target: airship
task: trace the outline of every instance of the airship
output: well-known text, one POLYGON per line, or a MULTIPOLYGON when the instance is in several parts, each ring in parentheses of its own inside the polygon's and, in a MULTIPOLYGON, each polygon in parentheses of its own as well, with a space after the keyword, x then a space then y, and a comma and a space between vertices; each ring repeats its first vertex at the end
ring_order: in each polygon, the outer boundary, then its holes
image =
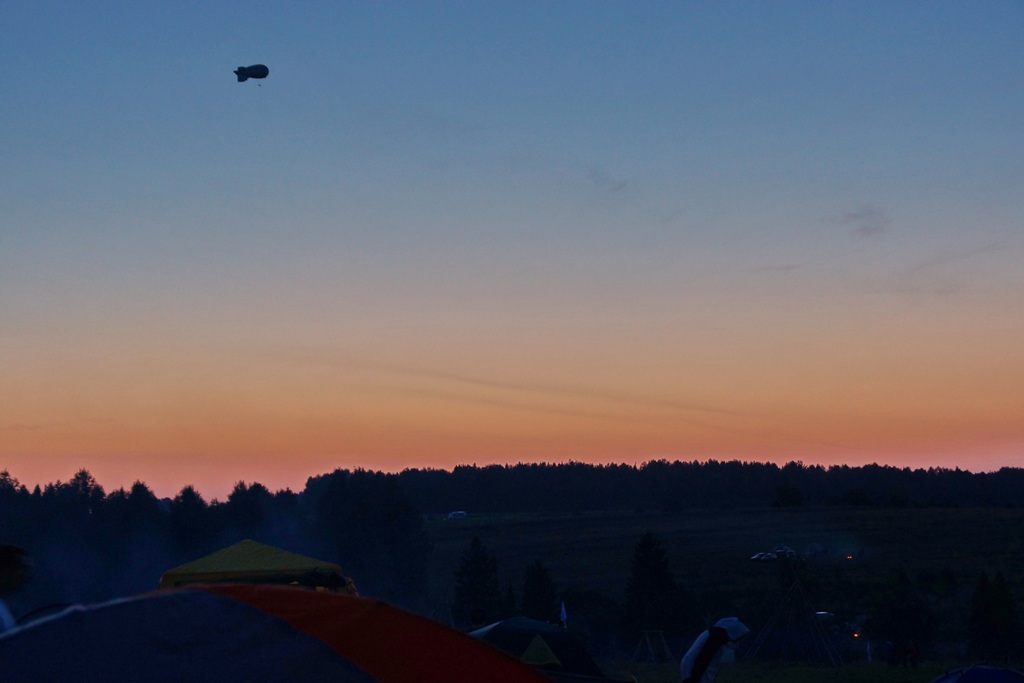
POLYGON ((243 82, 250 78, 257 79, 262 79, 267 77, 269 73, 268 67, 262 64, 256 64, 248 66, 240 66, 233 72, 237 77, 238 82, 243 82))

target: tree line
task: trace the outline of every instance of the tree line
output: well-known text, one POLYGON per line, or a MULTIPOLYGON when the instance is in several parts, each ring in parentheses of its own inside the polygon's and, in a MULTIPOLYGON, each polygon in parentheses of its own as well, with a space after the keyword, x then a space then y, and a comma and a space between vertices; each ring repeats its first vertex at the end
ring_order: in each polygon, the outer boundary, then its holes
POLYGON ((224 501, 207 501, 191 486, 185 486, 175 497, 160 499, 142 482, 109 492, 85 469, 66 480, 28 489, 6 471, 0 473, 0 542, 20 545, 29 551, 35 569, 27 591, 11 598, 24 608, 79 602, 92 602, 155 589, 164 571, 247 538, 340 564, 347 575, 360 578, 360 591, 412 606, 423 592, 430 546, 421 514, 398 488, 394 477, 377 472, 341 470, 309 479, 303 492, 271 491, 259 483, 238 482, 224 501))
POLYGON ((733 461, 677 461, 657 460, 638 465, 593 465, 584 463, 459 466, 450 471, 433 469, 409 469, 394 475, 400 486, 422 511, 467 510, 478 512, 552 512, 658 510, 670 512, 708 507, 830 505, 903 507, 908 506, 1019 506, 1024 488, 1024 468, 1004 468, 990 474, 943 468, 911 469, 873 464, 857 467, 841 465, 827 467, 793 462, 782 464, 733 461))

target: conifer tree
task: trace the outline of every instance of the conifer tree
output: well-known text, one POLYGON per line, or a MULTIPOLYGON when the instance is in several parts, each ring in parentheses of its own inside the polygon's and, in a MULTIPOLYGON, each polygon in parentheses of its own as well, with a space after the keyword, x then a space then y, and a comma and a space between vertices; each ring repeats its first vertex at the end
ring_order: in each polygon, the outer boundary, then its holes
POLYGON ((645 532, 634 547, 630 576, 625 589, 625 602, 623 616, 623 626, 626 635, 631 638, 638 636, 642 630, 657 630, 672 631, 679 622, 679 592, 671 570, 665 546, 652 532, 645 532))
POLYGON ((986 661, 1005 661, 1013 652, 1018 639, 1018 630, 1015 601, 1011 591, 1002 573, 998 573, 991 581, 987 574, 982 573, 977 581, 971 602, 971 609, 968 628, 968 648, 974 658, 986 661))
POLYGON ((478 626, 486 624, 501 617, 502 595, 497 570, 497 560, 487 551, 479 537, 474 536, 467 549, 463 552, 460 566, 455 575, 455 590, 452 611, 456 624, 478 626))
POLYGON ((526 617, 547 622, 556 621, 558 614, 558 589, 547 568, 539 558, 534 563, 526 568, 522 596, 522 614, 526 617))

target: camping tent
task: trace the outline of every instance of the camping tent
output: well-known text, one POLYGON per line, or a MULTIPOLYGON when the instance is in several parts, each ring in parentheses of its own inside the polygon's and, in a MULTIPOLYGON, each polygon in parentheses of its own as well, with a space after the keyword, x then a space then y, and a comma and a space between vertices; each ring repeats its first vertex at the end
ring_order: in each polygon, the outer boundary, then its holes
POLYGON ((311 590, 290 586, 221 584, 179 589, 168 589, 91 606, 78 606, 9 631, 0 637, 0 659, 4 683, 71 680, 81 683, 116 681, 240 683, 250 681, 334 681, 338 683, 479 683, 549 683, 534 669, 452 628, 379 601, 338 593, 311 590))
POLYGON ((975 665, 950 671, 934 679, 931 683, 1024 683, 1024 673, 1014 670, 998 667, 982 665, 975 665))
POLYGON ((574 677, 606 678, 603 673, 586 649, 572 634, 561 628, 539 621, 522 617, 515 617, 494 623, 470 633, 470 635, 480 639, 524 662, 540 669, 547 674, 563 674, 574 677))
POLYGON ((244 540, 193 561, 168 570, 162 577, 159 584, 161 588, 178 587, 195 584, 232 582, 239 583, 273 583, 294 584, 332 589, 345 589, 351 593, 355 590, 351 580, 346 578, 337 564, 326 562, 250 540, 244 540))

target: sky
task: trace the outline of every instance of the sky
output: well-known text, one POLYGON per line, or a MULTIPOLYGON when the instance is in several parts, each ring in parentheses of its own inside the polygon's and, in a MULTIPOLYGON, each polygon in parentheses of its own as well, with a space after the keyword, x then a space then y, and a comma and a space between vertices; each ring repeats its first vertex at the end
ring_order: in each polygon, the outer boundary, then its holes
POLYGON ((531 462, 637 463, 663 459, 995 469, 1024 461, 1024 1, 788 2, 444 1, 85 3, 8 0, 0 4, 0 467, 31 488, 88 469, 108 491, 141 480, 165 497, 193 484, 207 499, 224 498, 238 480, 301 491, 307 478, 339 468, 383 470, 531 462), (270 67, 266 80, 238 83, 232 70, 259 62, 270 67))

